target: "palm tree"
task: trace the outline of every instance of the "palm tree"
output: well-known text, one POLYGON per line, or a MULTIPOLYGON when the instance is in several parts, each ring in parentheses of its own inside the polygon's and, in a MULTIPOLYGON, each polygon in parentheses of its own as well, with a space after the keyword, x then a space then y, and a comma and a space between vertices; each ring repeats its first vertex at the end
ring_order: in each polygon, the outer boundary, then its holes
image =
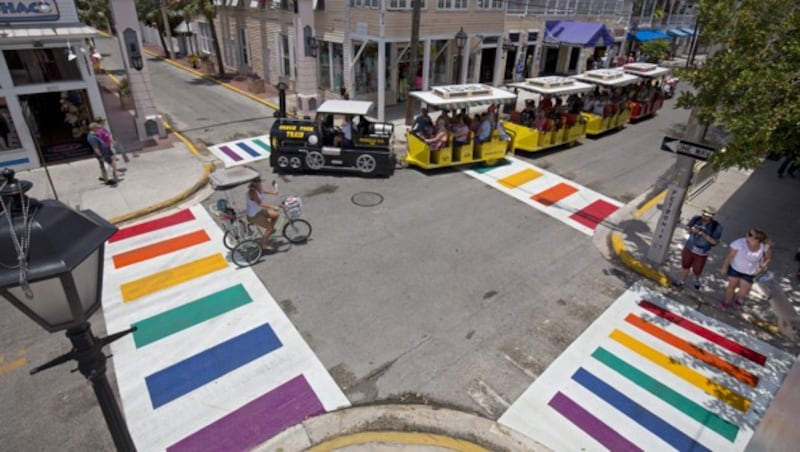
POLYGON ((164 37, 166 30, 165 26, 171 26, 171 24, 164 24, 160 8, 161 0, 136 0, 135 5, 136 5, 137 15, 147 23, 154 24, 159 31, 159 36, 162 47, 164 51, 164 58, 169 59, 170 57, 170 53, 167 49, 167 44, 164 37))
POLYGON ((217 9, 212 0, 173 0, 173 4, 178 4, 182 10, 185 17, 192 17, 203 16, 208 24, 211 32, 212 43, 214 52, 216 56, 218 70, 217 77, 224 78, 225 74, 221 51, 217 31, 214 23, 217 13, 217 9))

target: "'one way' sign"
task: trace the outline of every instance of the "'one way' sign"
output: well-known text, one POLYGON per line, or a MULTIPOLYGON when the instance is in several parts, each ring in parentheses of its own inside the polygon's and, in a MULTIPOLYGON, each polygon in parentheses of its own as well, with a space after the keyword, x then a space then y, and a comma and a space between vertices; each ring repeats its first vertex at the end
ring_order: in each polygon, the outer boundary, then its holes
POLYGON ((684 155, 700 160, 707 160, 717 149, 703 145, 665 136, 662 141, 661 150, 667 151, 684 155))

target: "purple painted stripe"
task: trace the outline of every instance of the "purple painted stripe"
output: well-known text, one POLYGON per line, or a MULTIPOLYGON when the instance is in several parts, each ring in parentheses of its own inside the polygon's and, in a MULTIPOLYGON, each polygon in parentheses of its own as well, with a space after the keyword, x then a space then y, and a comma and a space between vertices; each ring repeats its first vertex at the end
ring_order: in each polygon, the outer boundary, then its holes
POLYGON ((559 391, 550 401, 548 404, 582 430, 608 449, 616 451, 643 451, 640 448, 619 434, 606 424, 580 406, 568 397, 559 391))
POLYGON ((239 161, 244 159, 240 156, 240 155, 233 151, 230 147, 226 146, 220 146, 219 148, 222 152, 235 161, 239 161))
POLYGON ((243 451, 248 450, 272 437, 283 430, 308 418, 326 411, 303 375, 298 376, 201 429, 167 448, 168 452, 187 451, 243 451))

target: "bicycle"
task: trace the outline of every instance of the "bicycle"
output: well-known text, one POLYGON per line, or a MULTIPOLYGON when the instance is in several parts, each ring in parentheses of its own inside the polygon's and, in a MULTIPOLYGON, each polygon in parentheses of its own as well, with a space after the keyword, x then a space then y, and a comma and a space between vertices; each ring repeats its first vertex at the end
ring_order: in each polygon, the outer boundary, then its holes
MULTIPOLYGON (((302 214, 302 204, 299 197, 284 197, 279 206, 280 213, 275 225, 275 232, 270 236, 270 240, 277 238, 280 230, 280 235, 292 244, 301 244, 306 242, 312 233, 312 226, 307 220, 300 218, 302 214)), ((263 232, 259 226, 247 222, 246 233, 231 250, 231 257, 234 263, 240 267, 250 266, 256 263, 261 259, 263 252, 261 245, 263 232)))

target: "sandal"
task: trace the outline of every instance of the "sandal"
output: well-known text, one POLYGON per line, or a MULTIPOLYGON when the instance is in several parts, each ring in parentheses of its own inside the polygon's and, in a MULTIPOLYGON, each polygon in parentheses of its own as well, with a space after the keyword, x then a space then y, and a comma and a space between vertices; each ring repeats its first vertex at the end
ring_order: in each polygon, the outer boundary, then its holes
POLYGON ((744 309, 743 308, 743 305, 738 299, 734 298, 731 305, 733 309, 740 310, 744 309))
POLYGON ((723 310, 727 310, 731 308, 731 306, 727 303, 724 301, 722 301, 717 304, 717 307, 723 310))

